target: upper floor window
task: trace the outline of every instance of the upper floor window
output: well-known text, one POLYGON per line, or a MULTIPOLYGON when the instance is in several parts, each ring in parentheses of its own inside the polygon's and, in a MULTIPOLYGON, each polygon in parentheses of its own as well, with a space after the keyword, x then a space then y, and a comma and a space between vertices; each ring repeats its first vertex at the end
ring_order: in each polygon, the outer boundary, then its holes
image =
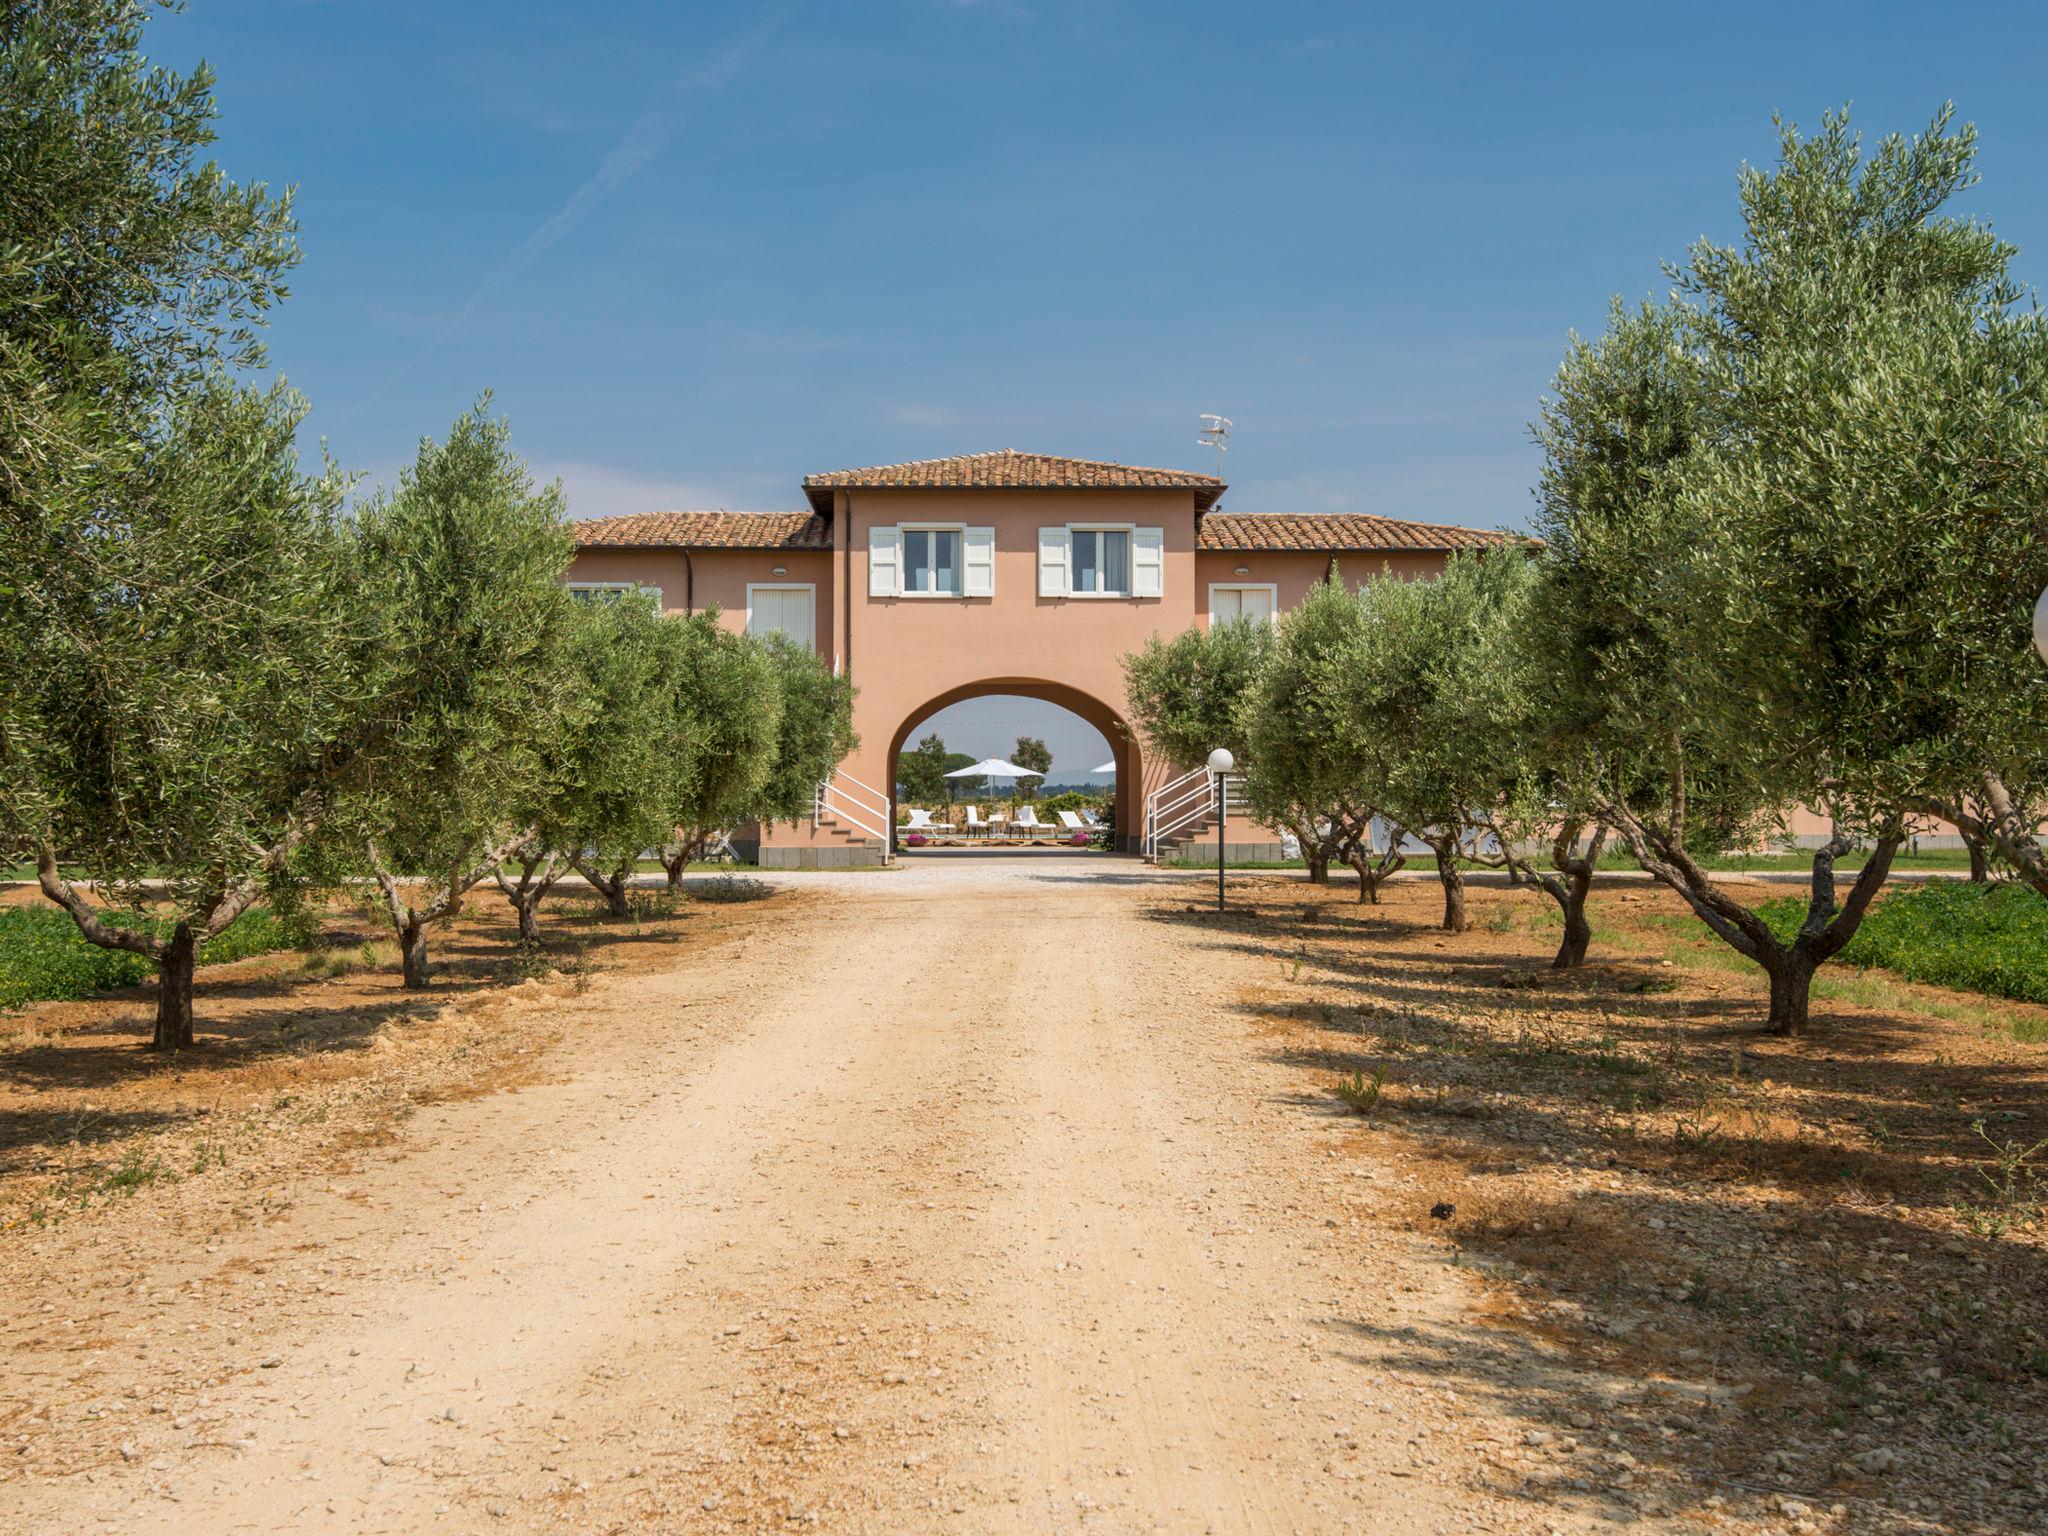
POLYGON ((960 550, 962 533, 960 529, 905 528, 903 532, 903 593, 959 596, 962 592, 960 550))
POLYGON ((1161 598, 1164 584, 1164 531, 1159 527, 1062 525, 1040 527, 1038 534, 1039 595, 1043 597, 1124 598, 1161 598))
POLYGON ((1072 532, 1072 594, 1077 595, 1103 595, 1128 596, 1131 592, 1131 532, 1127 529, 1074 528, 1072 532))
POLYGON ((869 528, 868 570, 869 596, 889 598, 906 596, 984 598, 994 595, 995 535, 990 527, 930 525, 877 525, 869 528))

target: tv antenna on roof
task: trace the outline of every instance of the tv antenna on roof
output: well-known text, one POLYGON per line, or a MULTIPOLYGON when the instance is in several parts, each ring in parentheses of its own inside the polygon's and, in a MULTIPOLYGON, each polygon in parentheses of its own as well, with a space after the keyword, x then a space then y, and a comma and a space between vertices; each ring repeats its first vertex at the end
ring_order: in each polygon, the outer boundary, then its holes
POLYGON ((1203 424, 1199 434, 1199 442, 1205 446, 1213 446, 1217 453, 1217 478, 1222 478, 1223 459, 1232 425, 1230 418, 1204 412, 1199 418, 1203 424))

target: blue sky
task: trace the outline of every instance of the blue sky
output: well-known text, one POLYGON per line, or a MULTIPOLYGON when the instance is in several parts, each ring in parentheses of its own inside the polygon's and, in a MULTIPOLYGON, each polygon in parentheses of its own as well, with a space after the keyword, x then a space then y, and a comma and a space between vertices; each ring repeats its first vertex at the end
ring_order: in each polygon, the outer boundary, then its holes
POLYGON ((346 466, 381 478, 488 386, 538 471, 563 478, 578 516, 670 507, 795 508, 804 472, 1003 446, 1205 468, 1194 434, 1202 410, 1235 418, 1227 504, 1240 511, 1351 509, 1490 527, 1523 524, 1536 465, 1526 428, 1571 328, 1598 330, 1610 295, 1662 291, 1658 263, 1700 236, 1734 234, 1736 167, 1774 155, 1773 110, 1805 123, 1848 101, 1866 134, 1921 127, 1945 98, 1984 132, 1979 208, 2024 249, 2020 274, 2038 281, 2048 234, 2048 93, 2039 86, 2039 9, 1996 5, 1451 6, 1122 4, 1109 0, 869 0, 772 6, 439 0, 198 0, 150 26, 151 51, 177 65, 205 55, 220 73, 223 163, 232 175, 298 183, 306 259, 271 330, 272 360, 314 403, 310 427, 346 466))

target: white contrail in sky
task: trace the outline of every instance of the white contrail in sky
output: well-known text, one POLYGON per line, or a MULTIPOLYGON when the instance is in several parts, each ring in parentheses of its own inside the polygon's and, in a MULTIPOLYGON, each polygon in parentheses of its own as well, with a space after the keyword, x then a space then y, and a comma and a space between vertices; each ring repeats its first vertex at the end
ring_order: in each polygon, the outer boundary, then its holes
POLYGON ((654 93, 596 170, 559 209, 490 272, 450 319, 440 326, 415 355, 363 400, 358 410, 374 402, 431 355, 470 318, 500 284, 530 266, 675 140, 693 104, 729 85, 776 28, 773 19, 705 59, 692 63, 654 93))

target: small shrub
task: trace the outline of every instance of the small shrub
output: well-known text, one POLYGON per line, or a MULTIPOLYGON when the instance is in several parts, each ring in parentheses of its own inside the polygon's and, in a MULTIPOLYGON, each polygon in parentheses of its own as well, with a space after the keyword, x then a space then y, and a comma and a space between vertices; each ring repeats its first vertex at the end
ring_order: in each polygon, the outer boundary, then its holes
POLYGON ((1348 1080, 1340 1079, 1335 1089, 1336 1095, 1351 1108, 1361 1113, 1369 1113, 1380 1103, 1388 1076, 1388 1068, 1382 1064, 1368 1077, 1361 1071, 1354 1072, 1348 1080))
POLYGON ((749 877, 733 875, 722 875, 702 882, 691 889, 696 900, 715 903, 731 903, 750 902, 765 899, 773 894, 774 888, 769 882, 749 877))
POLYGON ((1989 1147, 1992 1156, 1975 1170, 1988 1198, 1985 1204, 1963 1203, 1959 1212, 1978 1235, 2002 1236, 2014 1226, 2030 1227, 2039 1221, 2042 1213, 2039 1175, 2033 1160, 2048 1148, 2048 1137, 2029 1145, 2018 1140, 2000 1141, 1991 1137, 1982 1118, 1972 1121, 1972 1131, 1989 1147))

